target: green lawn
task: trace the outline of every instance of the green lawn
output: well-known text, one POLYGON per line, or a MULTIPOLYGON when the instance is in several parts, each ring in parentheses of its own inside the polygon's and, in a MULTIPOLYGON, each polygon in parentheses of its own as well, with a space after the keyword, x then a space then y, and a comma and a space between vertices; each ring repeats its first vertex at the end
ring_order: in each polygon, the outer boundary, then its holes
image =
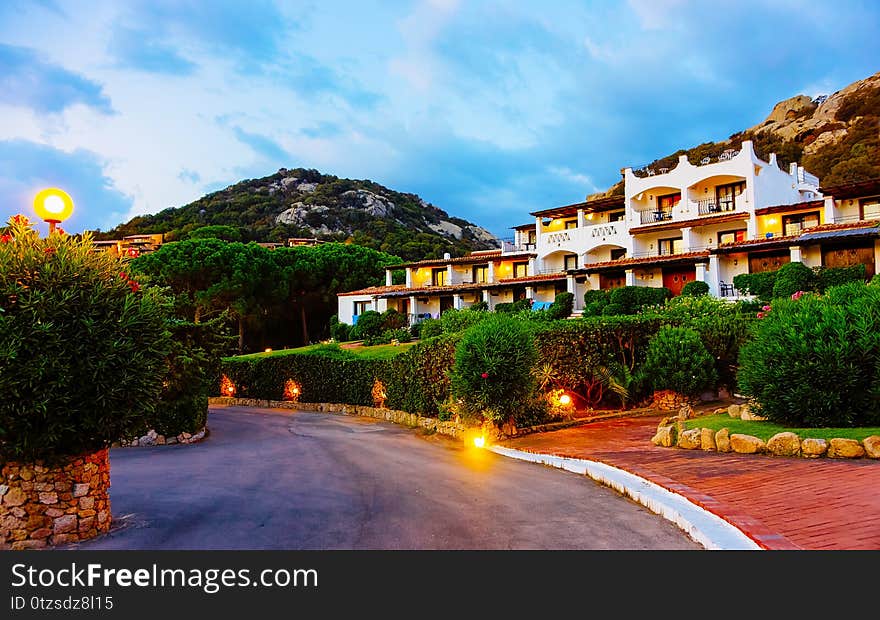
POLYGON ((238 356, 229 359, 255 359, 265 357, 271 357, 302 354, 316 354, 342 358, 352 356, 364 359, 390 359, 410 348, 416 342, 408 342, 396 346, 389 344, 385 345, 363 346, 348 349, 344 349, 336 345, 315 344, 293 349, 274 350, 268 353, 264 352, 238 356))
POLYGON ((699 428, 710 428, 717 431, 723 428, 728 428, 731 434, 735 433, 752 435, 766 441, 777 433, 787 431, 796 433, 801 439, 808 438, 817 438, 829 440, 833 438, 847 438, 860 440, 872 435, 880 435, 880 427, 844 428, 793 428, 787 427, 767 421, 747 421, 731 418, 725 414, 698 417, 685 422, 686 429, 699 428))

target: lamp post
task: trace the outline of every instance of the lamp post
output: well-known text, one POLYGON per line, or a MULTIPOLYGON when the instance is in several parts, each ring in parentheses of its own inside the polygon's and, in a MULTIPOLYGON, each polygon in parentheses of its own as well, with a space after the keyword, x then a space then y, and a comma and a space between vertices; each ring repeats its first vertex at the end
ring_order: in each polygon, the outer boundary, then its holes
POLYGON ((34 200, 34 209, 39 218, 49 223, 49 234, 53 233, 56 229, 56 225, 70 217, 73 211, 74 207, 73 201, 69 194, 58 188, 47 188, 38 192, 34 200))

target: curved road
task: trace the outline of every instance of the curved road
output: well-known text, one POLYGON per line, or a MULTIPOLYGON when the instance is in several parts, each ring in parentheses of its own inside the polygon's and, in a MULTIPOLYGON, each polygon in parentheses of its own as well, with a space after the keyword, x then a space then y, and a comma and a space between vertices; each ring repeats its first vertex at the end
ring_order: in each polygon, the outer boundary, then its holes
POLYGON ((700 549, 680 529, 613 491, 582 476, 501 457, 486 451, 463 448, 459 443, 390 424, 362 418, 239 407, 211 408, 209 438, 197 445, 115 449, 111 453, 113 528, 107 536, 74 546, 86 549, 700 549))

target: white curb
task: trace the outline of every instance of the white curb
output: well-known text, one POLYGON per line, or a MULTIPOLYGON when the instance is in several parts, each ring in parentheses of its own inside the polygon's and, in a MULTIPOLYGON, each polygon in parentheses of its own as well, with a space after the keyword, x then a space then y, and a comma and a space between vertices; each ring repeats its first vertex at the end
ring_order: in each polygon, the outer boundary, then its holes
POLYGON ((615 467, 595 461, 533 453, 499 446, 492 446, 488 450, 503 456, 551 466, 575 473, 586 475, 600 483, 610 487, 640 503, 653 512, 674 523, 696 542, 710 550, 762 550, 759 545, 734 526, 716 515, 698 506, 686 498, 645 479, 615 467))

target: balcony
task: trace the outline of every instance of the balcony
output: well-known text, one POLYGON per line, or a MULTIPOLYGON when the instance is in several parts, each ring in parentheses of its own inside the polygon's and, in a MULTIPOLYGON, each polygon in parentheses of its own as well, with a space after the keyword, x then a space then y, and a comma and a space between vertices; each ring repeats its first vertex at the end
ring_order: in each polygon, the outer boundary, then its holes
POLYGON ((643 225, 663 222, 672 221, 672 213, 671 208, 667 210, 645 211, 640 211, 640 223, 643 225))
POLYGON ((629 237, 625 220, 590 225, 541 233, 538 238, 538 247, 543 252, 550 251, 556 248, 582 253, 600 245, 614 245, 625 247, 629 237))
POLYGON ((711 198, 697 201, 698 212, 700 216, 711 215, 726 212, 731 212, 736 210, 736 201, 732 198, 717 199, 711 198))

